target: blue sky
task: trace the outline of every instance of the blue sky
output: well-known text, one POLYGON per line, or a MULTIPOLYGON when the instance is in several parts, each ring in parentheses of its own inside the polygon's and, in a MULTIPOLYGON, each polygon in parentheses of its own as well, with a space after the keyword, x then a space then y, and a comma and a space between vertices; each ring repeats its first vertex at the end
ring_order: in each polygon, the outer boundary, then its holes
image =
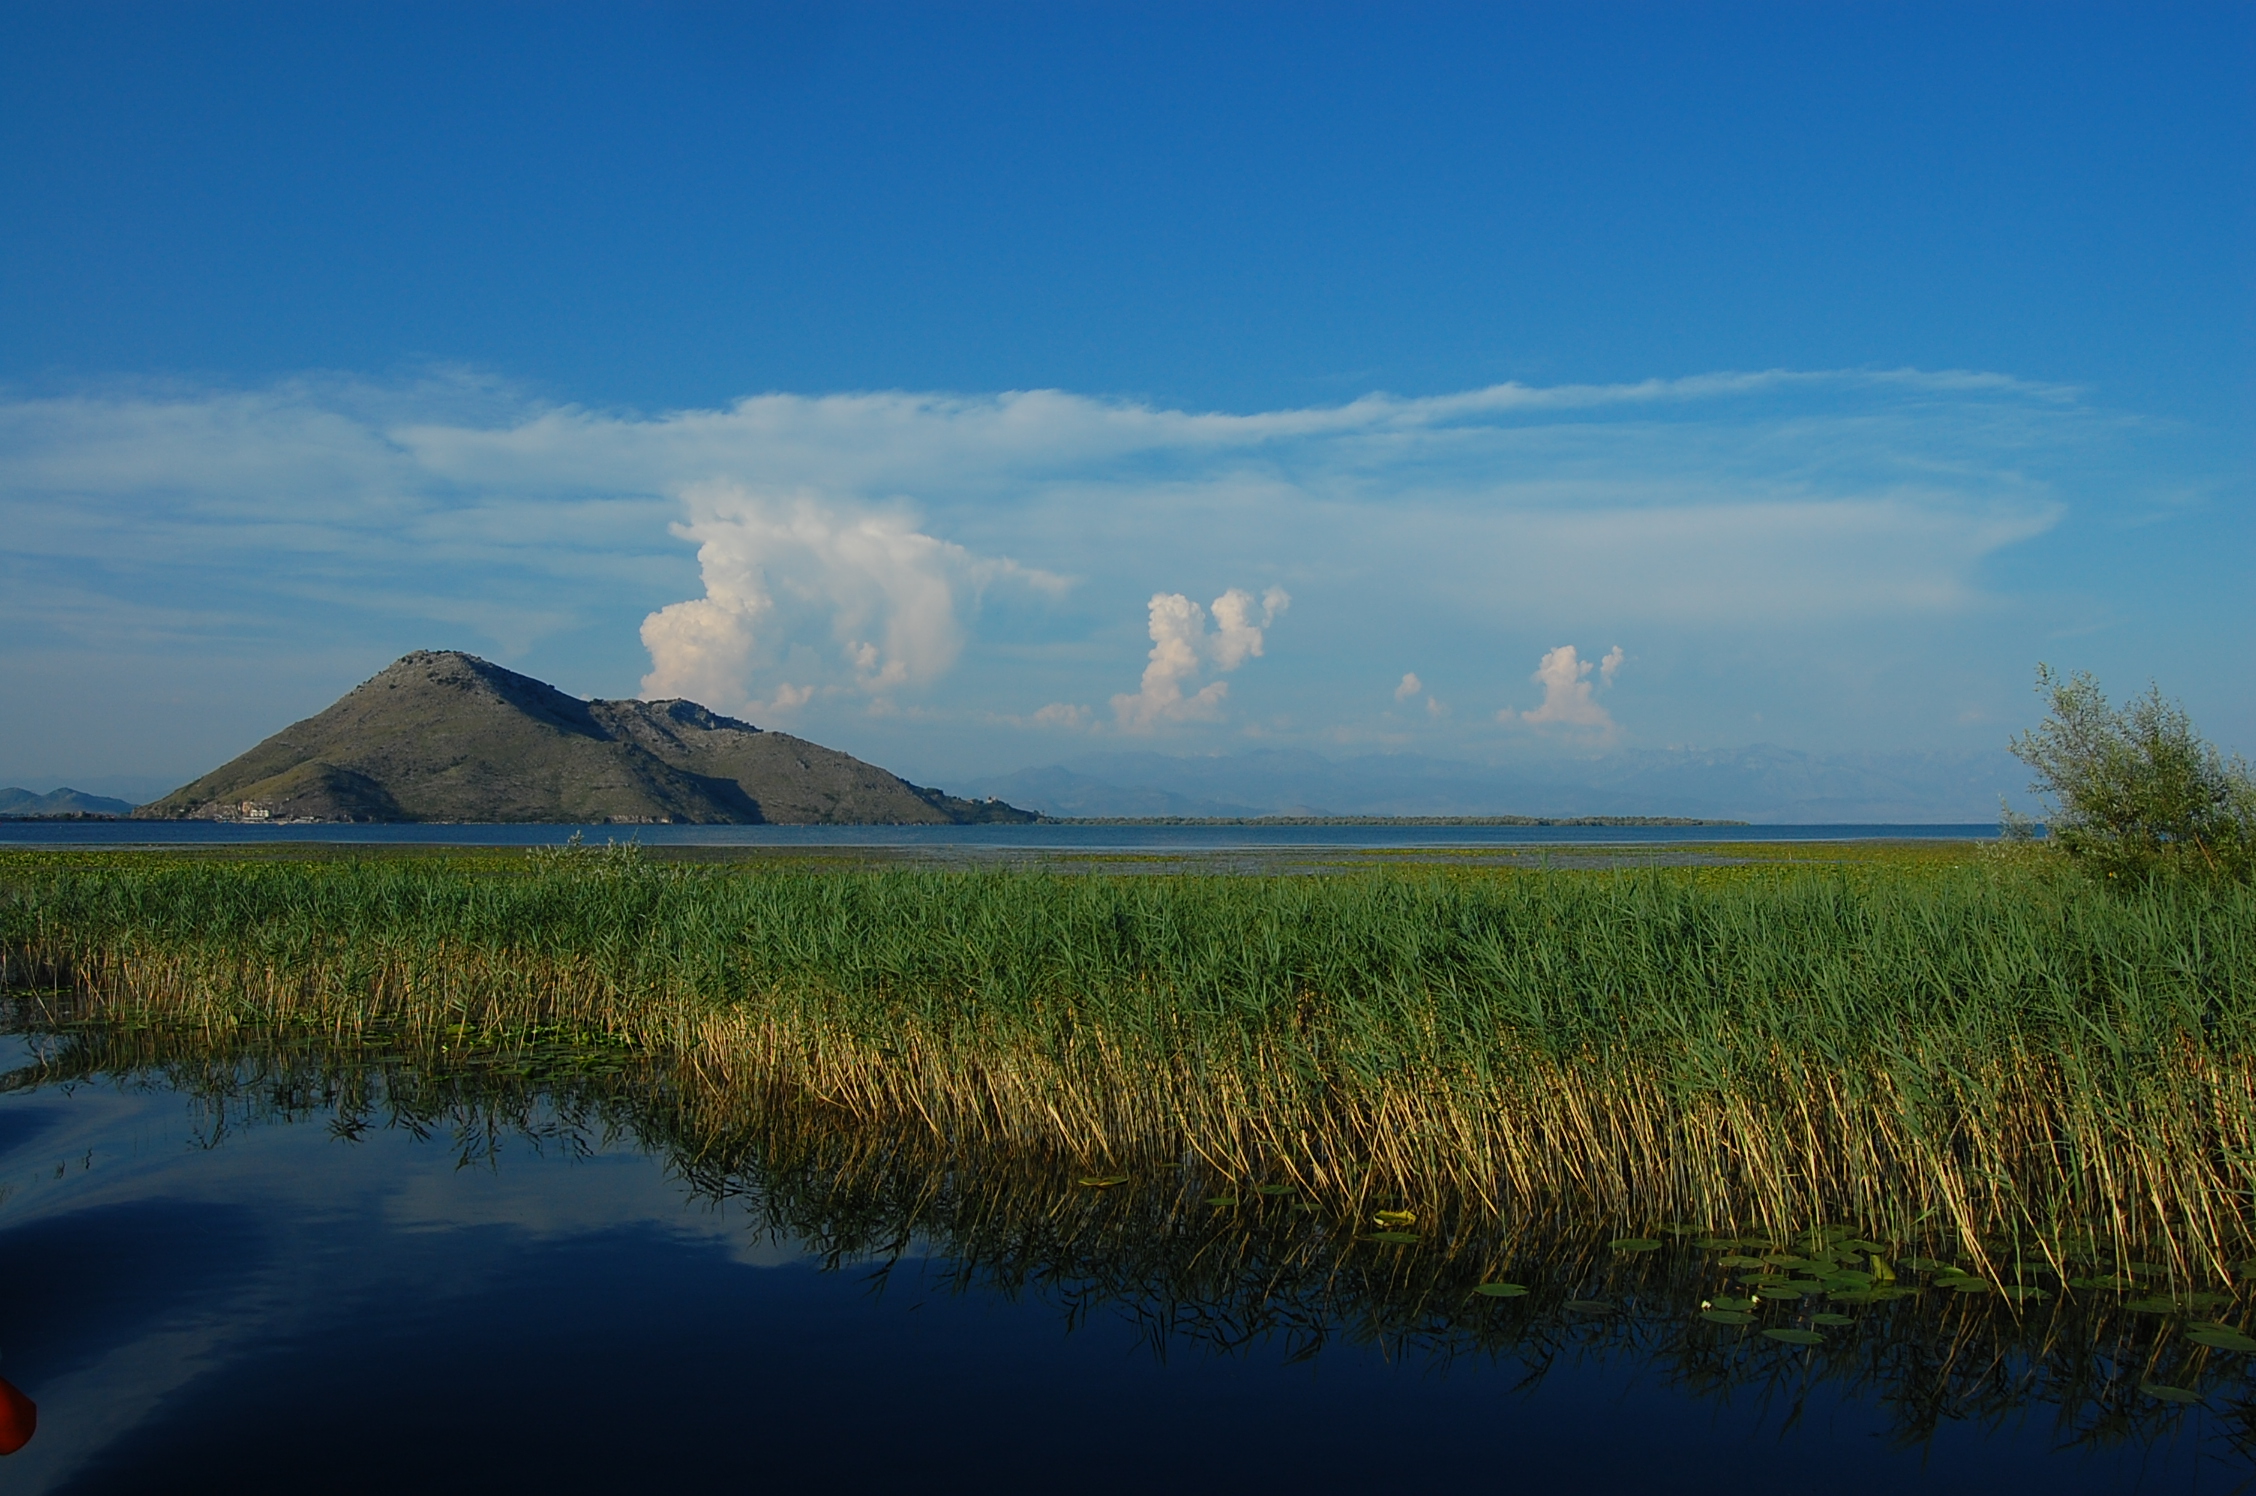
POLYGON ((837 7, 343 6, 0 8, 0 691, 0 783, 185 779, 322 704, 409 647, 465 647, 590 695, 677 691, 941 781, 1128 747, 1211 754, 1260 744, 1499 761, 1767 742, 1817 751, 1992 749, 2031 716, 2034 663, 2091 669, 2120 693, 2154 678, 2223 743, 2256 752, 2251 415, 2256 403, 2256 11, 2245 6, 837 7))

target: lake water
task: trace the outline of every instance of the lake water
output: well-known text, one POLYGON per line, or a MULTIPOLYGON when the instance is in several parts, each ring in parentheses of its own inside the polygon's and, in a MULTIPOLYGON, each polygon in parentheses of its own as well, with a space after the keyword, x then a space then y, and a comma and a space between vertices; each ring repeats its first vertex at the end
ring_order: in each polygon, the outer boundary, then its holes
POLYGON ((468 825, 265 825, 249 823, 121 821, 51 822, 0 820, 0 845, 69 847, 176 846, 265 846, 298 843, 369 846, 528 847, 563 843, 575 834, 595 843, 634 840, 653 847, 718 848, 851 848, 1055 853, 1418 848, 1497 848, 1899 840, 1983 840, 1997 836, 1996 824, 1688 826, 1044 825, 906 826, 468 825))
POLYGON ((2005 1304, 1939 1292, 1861 1309, 1812 1348, 1701 1320, 1698 1300, 1722 1280, 1688 1239, 1638 1254, 1607 1250, 1604 1233, 1545 1255, 1485 1238, 1388 1245, 1283 1188, 1210 1205, 1215 1185, 1163 1167, 1096 1189, 1053 1162, 925 1158, 897 1137, 807 1118, 712 1126, 654 1078, 572 1053, 491 1057, 452 1071, 381 1054, 181 1047, 145 1034, 0 1035, 0 1373, 39 1403, 37 1436, 0 1466, 6 1492, 822 1490, 1471 1490, 2228 1492, 2248 1480, 2252 1391, 2238 1357, 2188 1358, 2164 1321, 2057 1300, 2018 1319, 2005 1304), (2139 1381, 2195 1381, 2205 1405, 2157 1402, 2139 1381), (1506 1268, 1532 1292, 1505 1300, 1468 1291, 1506 1268))

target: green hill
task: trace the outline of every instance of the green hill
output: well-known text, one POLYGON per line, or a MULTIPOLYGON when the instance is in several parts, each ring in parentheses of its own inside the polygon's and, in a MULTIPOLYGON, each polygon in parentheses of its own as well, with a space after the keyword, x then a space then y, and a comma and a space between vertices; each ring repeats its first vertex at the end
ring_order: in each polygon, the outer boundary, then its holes
POLYGON ((968 801, 915 785, 844 753, 719 715, 691 701, 586 701, 466 653, 410 653, 315 716, 298 722, 198 780, 133 813, 144 818, 424 822, 666 822, 713 824, 957 824, 1037 818, 998 801, 968 801))

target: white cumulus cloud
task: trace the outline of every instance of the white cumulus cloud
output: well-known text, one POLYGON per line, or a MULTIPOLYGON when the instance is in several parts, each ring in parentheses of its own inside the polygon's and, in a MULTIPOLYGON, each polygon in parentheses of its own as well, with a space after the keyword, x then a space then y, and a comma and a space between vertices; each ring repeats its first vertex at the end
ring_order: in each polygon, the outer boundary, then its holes
POLYGON ((1538 707, 1518 714, 1519 720, 1534 725, 1577 729, 1610 736, 1617 726, 1607 710, 1597 699, 1590 675, 1598 668, 1601 684, 1610 685, 1624 657, 1618 644, 1599 663, 1580 659, 1576 646, 1567 643, 1545 653, 1531 679, 1544 688, 1544 699, 1538 707))
POLYGON ((964 645, 966 610, 992 582, 1009 579, 1056 591, 1063 580, 923 533, 906 512, 868 509, 805 491, 776 496, 737 482, 709 481, 684 490, 688 517, 675 532, 696 542, 705 596, 671 604, 645 617, 640 633, 653 665, 641 684, 645 698, 683 696, 732 709, 790 710, 822 691, 875 694, 928 684, 952 666, 964 645), (777 694, 762 704, 756 695, 764 678, 777 694))
POLYGON ((1424 689, 1421 679, 1415 672, 1406 672, 1394 692, 1394 699, 1398 702, 1405 702, 1419 695, 1424 689))
POLYGON ((1185 688, 1209 662, 1218 673, 1226 673, 1264 652, 1264 632, 1290 604, 1290 596, 1282 587, 1271 587, 1261 596, 1257 615, 1253 595, 1242 589, 1230 588, 1212 602, 1215 632, 1208 633, 1208 611, 1182 593, 1153 594, 1149 602, 1149 633, 1153 643, 1138 693, 1114 695, 1111 704, 1121 731, 1148 732, 1160 723, 1215 719, 1228 692, 1228 682, 1214 679, 1187 695, 1185 688))

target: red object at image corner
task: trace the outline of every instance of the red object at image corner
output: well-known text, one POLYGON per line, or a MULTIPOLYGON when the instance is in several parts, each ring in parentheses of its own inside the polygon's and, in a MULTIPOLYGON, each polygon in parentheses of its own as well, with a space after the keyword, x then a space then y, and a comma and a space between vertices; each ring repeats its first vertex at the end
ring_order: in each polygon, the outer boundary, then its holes
POLYGON ((29 1442, 35 1432, 37 1415, 36 1404, 13 1385, 0 1377, 0 1456, 13 1454, 29 1442))

